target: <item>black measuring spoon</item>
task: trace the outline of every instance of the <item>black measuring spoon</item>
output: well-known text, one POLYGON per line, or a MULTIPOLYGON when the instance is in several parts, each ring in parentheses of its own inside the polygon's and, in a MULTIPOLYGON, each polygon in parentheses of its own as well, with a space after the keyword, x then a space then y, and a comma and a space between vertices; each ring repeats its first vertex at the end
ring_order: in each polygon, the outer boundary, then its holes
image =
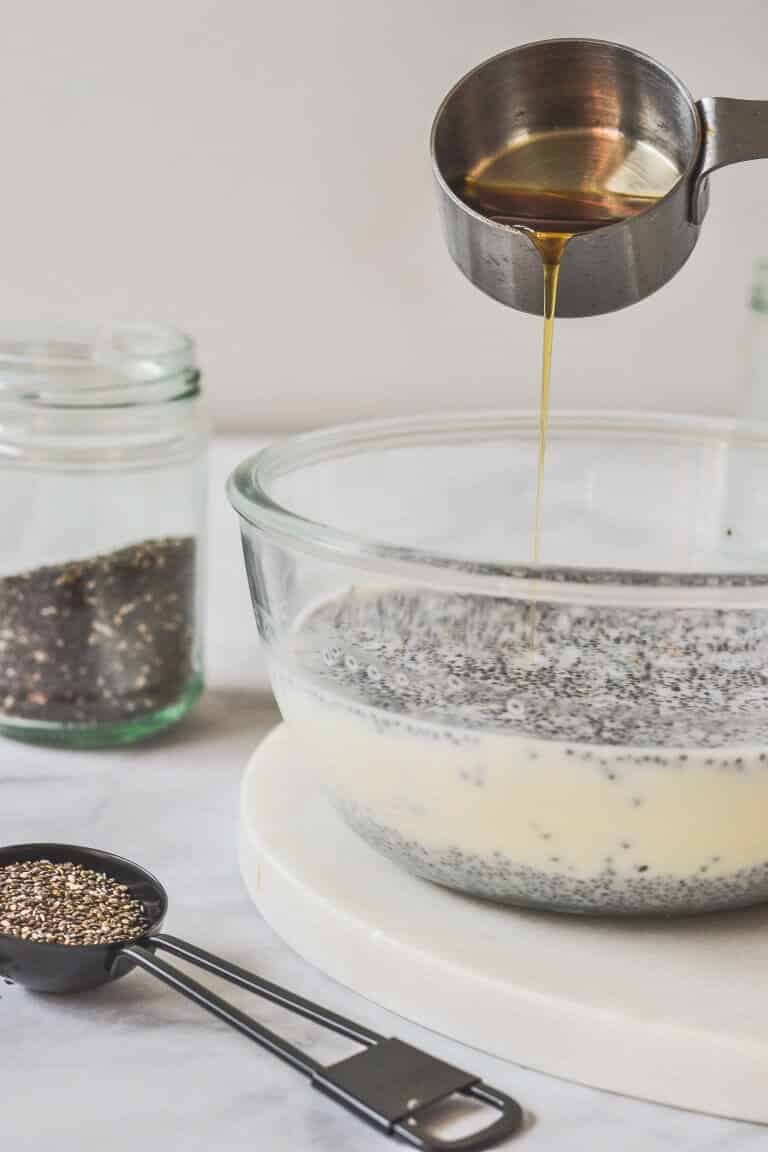
POLYGON ((31 861, 71 862, 107 875, 125 885, 132 896, 142 904, 148 928, 139 941, 101 945, 48 944, 0 934, 0 976, 35 992, 68 993, 94 988, 125 976, 135 967, 142 968, 310 1077, 312 1085, 389 1135, 397 1135, 425 1152, 458 1151, 487 1148, 520 1130, 523 1119, 522 1109, 515 1101, 470 1075, 394 1038, 387 1038, 175 937, 159 932, 169 904, 164 888, 152 874, 124 858, 94 849, 60 844, 27 844, 0 848, 0 866, 31 861), (157 951, 164 951, 365 1046, 364 1051, 326 1067, 158 956, 157 951), (458 1094, 488 1105, 501 1114, 487 1127, 452 1141, 431 1134, 423 1122, 424 1112, 458 1094))

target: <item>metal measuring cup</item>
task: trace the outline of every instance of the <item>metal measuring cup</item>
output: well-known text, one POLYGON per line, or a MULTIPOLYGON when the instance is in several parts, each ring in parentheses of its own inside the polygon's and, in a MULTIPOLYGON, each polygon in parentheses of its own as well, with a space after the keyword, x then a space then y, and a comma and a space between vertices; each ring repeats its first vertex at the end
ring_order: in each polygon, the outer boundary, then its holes
MULTIPOLYGON (((656 155, 673 167, 673 184, 657 202, 638 214, 573 236, 562 255, 557 314, 565 317, 589 316, 617 310, 642 300, 664 284, 682 267, 696 244, 708 204, 709 173, 725 165, 768 156, 768 102, 717 98, 695 101, 685 86, 666 68, 641 52, 614 43, 585 39, 561 39, 532 43, 503 52, 478 66, 457 83, 441 103, 432 128, 431 149, 448 248, 459 269, 482 291, 517 310, 542 314, 542 259, 524 232, 481 214, 461 197, 465 177, 481 163, 533 135, 586 129, 595 133, 615 132, 644 146, 646 158, 656 155)), ((597 167, 583 176, 598 185, 602 174, 597 167)))
POLYGON ((72 945, 39 942, 0 933, 0 977, 33 991, 59 994, 85 991, 119 979, 138 966, 307 1076, 313 1086, 387 1135, 399 1137, 423 1152, 468 1152, 494 1146, 520 1129, 524 1116, 517 1102, 471 1075, 395 1038, 390 1039, 176 937, 160 932, 169 905, 165 889, 151 873, 130 861, 110 853, 78 846, 46 843, 0 847, 0 865, 39 860, 74 863, 105 874, 125 885, 131 896, 142 905, 147 928, 140 940, 112 944, 72 945), (163 951, 364 1046, 362 1051, 327 1067, 156 954, 163 951), (485 1104, 499 1114, 489 1124, 457 1139, 444 1139, 433 1132, 434 1118, 431 1111, 457 1095, 485 1104))

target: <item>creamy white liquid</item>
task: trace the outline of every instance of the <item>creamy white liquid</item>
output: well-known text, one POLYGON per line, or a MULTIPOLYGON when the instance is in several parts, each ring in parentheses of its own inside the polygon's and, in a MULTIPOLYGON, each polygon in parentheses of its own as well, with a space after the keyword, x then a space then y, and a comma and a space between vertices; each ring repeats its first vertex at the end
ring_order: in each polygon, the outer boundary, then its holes
POLYGON ((606 894, 583 886, 604 884, 609 908, 632 911, 746 902, 768 888, 768 761, 764 747, 627 746, 542 739, 507 731, 428 721, 354 700, 318 676, 278 657, 273 662, 273 683, 281 710, 305 755, 353 825, 377 846, 434 879, 496 897, 549 903, 563 889, 565 906, 600 908, 606 894), (554 897, 538 891, 548 876, 554 884, 554 897))
MULTIPOLYGON (((355 711, 276 671, 275 688, 282 713, 313 762, 342 800, 364 805, 402 833, 438 847, 455 842, 471 852, 486 856, 498 851, 539 868, 560 871, 551 862, 553 852, 586 876, 600 870, 608 854, 623 872, 648 862, 655 870, 689 876, 708 862, 712 876, 751 866, 768 858, 768 770, 758 765, 756 751, 738 750, 748 768, 741 772, 704 767, 711 754, 689 748, 687 763, 679 768, 618 764, 615 748, 583 748, 590 761, 566 756, 563 744, 519 739, 506 735, 443 730, 411 720, 398 728, 383 727, 382 718, 355 711), (600 758, 608 759, 609 769, 597 766, 600 758), (542 840, 541 830, 552 833, 552 840, 542 840), (710 862, 713 853, 721 856, 717 865, 710 862), (632 849, 621 849, 630 840, 632 849)), ((668 753, 669 749, 634 749, 635 755, 668 753)))

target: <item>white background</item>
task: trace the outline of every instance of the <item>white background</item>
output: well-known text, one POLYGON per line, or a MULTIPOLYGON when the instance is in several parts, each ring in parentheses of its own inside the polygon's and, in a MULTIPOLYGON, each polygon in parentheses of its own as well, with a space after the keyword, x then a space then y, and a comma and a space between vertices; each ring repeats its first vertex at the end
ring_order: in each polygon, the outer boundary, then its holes
MULTIPOLYGON (((432 114, 445 91, 467 68, 505 47, 536 38, 578 34, 620 40, 654 54, 683 78, 694 94, 768 98, 768 8, 764 1, 556 0, 284 0, 279 5, 255 0, 51 0, 4 4, 0 57, 3 228, 0 246, 0 327, 5 335, 146 316, 177 323, 197 336, 217 423, 221 429, 282 429, 365 415, 506 404, 530 406, 536 402, 540 325, 485 298, 463 281, 443 250, 431 184, 427 141, 432 114)), ((671 285, 649 301, 616 316, 561 323, 557 335, 554 404, 566 407, 594 404, 729 412, 743 372, 747 293, 753 254, 768 256, 768 162, 729 169, 714 176, 711 212, 693 260, 671 285)))

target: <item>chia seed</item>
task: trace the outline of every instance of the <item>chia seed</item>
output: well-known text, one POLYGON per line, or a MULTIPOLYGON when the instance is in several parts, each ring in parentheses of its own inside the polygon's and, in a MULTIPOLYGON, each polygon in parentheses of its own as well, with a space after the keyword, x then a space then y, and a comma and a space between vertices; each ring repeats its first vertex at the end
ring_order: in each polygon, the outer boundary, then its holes
POLYGON ((422 719, 483 729, 503 729, 533 738, 563 742, 570 757, 580 745, 642 747, 647 762, 666 763, 666 757, 647 755, 647 749, 674 748, 676 760, 683 768, 689 757, 679 749, 768 744, 768 612, 755 610, 571 607, 538 603, 535 660, 530 658, 529 604, 524 601, 433 592, 386 590, 378 594, 353 590, 340 599, 324 603, 308 616, 290 642, 289 662, 333 691, 385 713, 418 715, 422 719), (563 617, 569 620, 567 644, 563 642, 563 617))
POLYGON ((643 830, 640 810, 654 802, 644 792, 643 777, 689 776, 692 789, 706 763, 708 775, 766 774, 768 733, 768 612, 752 609, 565 606, 538 601, 535 660, 530 657, 529 604, 525 601, 406 589, 352 590, 309 611, 276 655, 276 684, 290 686, 315 707, 349 714, 371 726, 371 741, 380 734, 447 742, 466 751, 458 771, 462 787, 485 784, 483 775, 470 770, 487 735, 509 735, 531 774, 546 764, 548 743, 573 773, 573 786, 597 774, 627 811, 627 822, 605 829, 621 855, 601 857, 594 872, 569 857, 568 833, 549 839, 545 820, 528 826, 552 853, 515 858, 515 847, 464 850, 459 829, 437 819, 427 838, 370 803, 367 787, 328 789, 344 818, 371 845, 426 879, 476 895, 510 903, 573 912, 629 914, 673 914, 742 906, 768 899, 768 852, 755 852, 748 865, 730 864, 714 870, 718 843, 703 844, 701 856, 686 863, 683 877, 658 865, 643 830), (539 763, 529 763, 527 741, 539 751, 539 763))
POLYGON ((521 863, 498 851, 491 857, 482 857, 449 845, 441 848, 424 845, 403 836, 398 829, 386 826, 370 812, 354 804, 338 804, 344 818, 351 827, 379 852, 426 880, 483 898, 520 907, 545 908, 549 911, 582 914, 608 914, 620 916, 677 915, 746 907, 768 899, 768 860, 723 876, 710 876, 703 871, 692 881, 652 870, 646 863, 637 867, 634 874, 620 874, 608 864, 595 875, 578 875, 572 866, 563 866, 558 857, 550 857, 550 864, 561 866, 546 870, 521 863))
POLYGON ((104 874, 70 862, 54 863, 46 860, 15 863, 0 867, 0 933, 35 942, 73 946, 117 943, 138 939, 146 931, 147 923, 141 903, 132 896, 126 886, 104 874))
POLYGON ((0 724, 3 718, 78 726, 96 726, 136 720, 175 703, 182 695, 195 673, 195 540, 190 536, 145 541, 104 555, 36 569, 0 578, 0 724))

